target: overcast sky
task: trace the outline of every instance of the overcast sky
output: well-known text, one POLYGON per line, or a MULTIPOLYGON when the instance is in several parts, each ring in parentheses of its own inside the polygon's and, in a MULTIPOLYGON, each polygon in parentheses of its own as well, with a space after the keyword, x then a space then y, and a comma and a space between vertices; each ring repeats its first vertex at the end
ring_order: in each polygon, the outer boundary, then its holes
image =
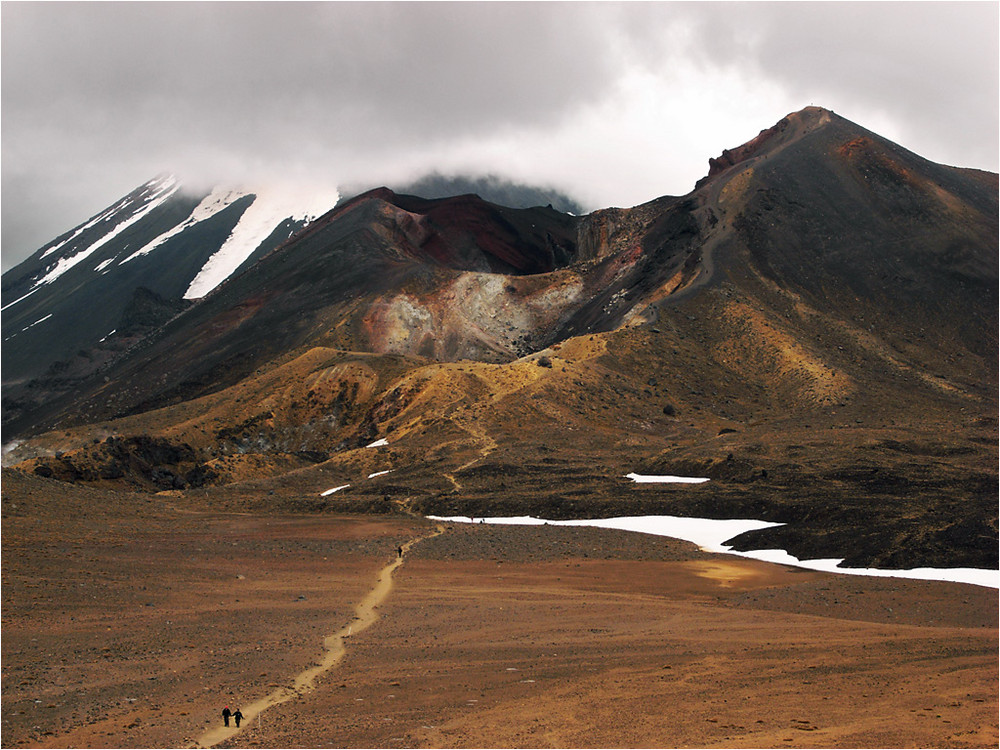
POLYGON ((824 106, 937 162, 998 171, 998 7, 996 2, 783 3, 527 2, 292 3, 6 2, 0 7, 2 98, 2 253, 4 270, 158 173, 172 171, 187 184, 284 185, 294 189, 401 181, 432 171, 500 176, 559 188, 589 208, 635 205, 663 194, 687 194, 723 148, 740 145, 785 115, 810 104, 824 106))

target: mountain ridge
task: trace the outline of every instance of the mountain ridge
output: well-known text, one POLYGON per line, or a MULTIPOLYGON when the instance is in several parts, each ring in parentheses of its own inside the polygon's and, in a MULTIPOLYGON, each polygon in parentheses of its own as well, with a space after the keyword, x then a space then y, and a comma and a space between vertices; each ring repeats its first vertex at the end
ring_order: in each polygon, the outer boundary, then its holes
POLYGON ((780 543, 801 556, 847 557, 852 564, 996 564, 997 176, 934 164, 824 109, 807 107, 710 162, 709 173, 689 194, 573 216, 548 208, 510 209, 470 196, 426 200, 378 188, 343 202, 196 301, 92 376, 6 420, 5 436, 31 437, 8 455, 25 469, 72 481, 208 493, 235 507, 363 509, 402 507, 441 515, 598 514, 663 512, 763 518, 788 525, 754 533, 741 544, 780 543), (633 487, 620 477, 630 472, 711 476, 710 488, 633 487), (105 444, 114 436, 144 436, 176 447, 174 463, 122 458, 123 445, 145 451, 146 441, 105 444), (352 489, 319 499, 331 479, 372 474, 387 461, 395 467, 388 481, 355 483, 352 489), (364 448, 386 438, 386 449, 364 448))

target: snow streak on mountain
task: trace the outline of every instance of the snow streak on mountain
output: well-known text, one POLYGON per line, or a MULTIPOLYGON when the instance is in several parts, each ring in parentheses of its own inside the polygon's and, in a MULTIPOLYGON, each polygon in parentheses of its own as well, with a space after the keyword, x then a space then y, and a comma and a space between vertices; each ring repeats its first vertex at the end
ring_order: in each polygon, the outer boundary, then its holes
POLYGON ((259 191, 252 205, 245 211, 225 243, 213 254, 195 277, 184 295, 184 299, 197 299, 203 297, 227 278, 279 227, 286 222, 297 224, 310 222, 334 206, 339 198, 337 193, 316 193, 305 197, 280 191, 259 191))
POLYGON ((169 198, 178 188, 177 180, 170 176, 156 178, 139 188, 139 196, 127 196, 73 232, 69 238, 61 241, 57 240, 52 246, 42 251, 41 258, 46 258, 66 248, 53 264, 48 265, 26 293, 13 302, 4 305, 2 309, 7 309, 36 291, 43 285, 52 283, 66 272, 92 255, 169 198), (74 242, 78 236, 99 227, 106 230, 106 234, 88 245, 74 242))
POLYGON ((264 189, 252 190, 218 187, 206 193, 189 191, 173 175, 161 175, 141 186, 83 224, 53 241, 3 276, 3 337, 5 344, 5 382, 38 376, 54 362, 113 337, 110 331, 122 332, 121 318, 141 288, 164 300, 192 300, 205 296, 226 279, 284 241, 316 217, 334 207, 340 195, 334 190, 310 192, 264 189))
POLYGON ((155 239, 119 262, 123 264, 148 253, 165 243, 169 239, 201 222, 206 220, 224 209, 248 193, 242 191, 216 188, 197 205, 188 219, 155 239))

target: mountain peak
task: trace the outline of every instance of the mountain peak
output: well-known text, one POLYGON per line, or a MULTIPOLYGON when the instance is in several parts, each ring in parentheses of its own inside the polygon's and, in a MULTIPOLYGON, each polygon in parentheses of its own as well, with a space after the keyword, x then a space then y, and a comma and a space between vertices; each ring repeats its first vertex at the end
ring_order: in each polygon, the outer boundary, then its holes
POLYGON ((788 114, 771 127, 761 130, 758 135, 743 144, 732 149, 724 149, 719 157, 709 158, 709 171, 707 176, 699 181, 699 185, 732 167, 756 157, 762 156, 825 125, 831 121, 832 111, 816 106, 810 106, 798 111, 788 114))

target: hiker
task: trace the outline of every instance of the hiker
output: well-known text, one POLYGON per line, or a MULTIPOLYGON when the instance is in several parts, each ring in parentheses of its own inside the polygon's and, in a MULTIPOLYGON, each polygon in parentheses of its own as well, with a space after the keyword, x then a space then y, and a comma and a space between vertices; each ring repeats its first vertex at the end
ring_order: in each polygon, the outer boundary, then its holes
POLYGON ((229 727, 229 719, 232 714, 227 704, 222 711, 222 715, 224 723, 224 726, 229 727))
POLYGON ((243 717, 243 715, 238 707, 233 716, 237 728, 238 728, 243 717))
POLYGON ((396 552, 397 550, 397 557, 400 558, 402 557, 402 553, 403 551, 401 546, 398 546, 396 552))

